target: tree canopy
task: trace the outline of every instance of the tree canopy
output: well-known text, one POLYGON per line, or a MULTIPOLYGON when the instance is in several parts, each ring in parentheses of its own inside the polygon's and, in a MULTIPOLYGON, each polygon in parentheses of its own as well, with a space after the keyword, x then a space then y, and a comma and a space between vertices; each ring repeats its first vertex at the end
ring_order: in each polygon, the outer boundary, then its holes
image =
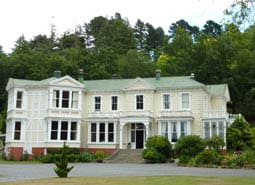
POLYGON ((161 69, 163 76, 188 75, 195 72, 196 80, 206 84, 228 83, 232 99, 228 106, 231 113, 241 113, 245 116, 247 120, 255 120, 254 112, 255 106, 255 24, 250 24, 245 30, 233 21, 220 24, 212 20, 208 20, 201 29, 199 27, 191 25, 186 21, 182 19, 174 23, 169 26, 169 33, 165 33, 161 27, 156 28, 151 24, 138 19, 135 25, 132 28, 127 18, 122 18, 121 14, 117 13, 109 18, 100 16, 93 18, 90 22, 78 27, 74 33, 66 32, 59 36, 52 32, 50 36, 44 35, 38 35, 29 41, 23 36, 17 39, 16 44, 13 50, 10 54, 5 54, 0 46, 0 68, 2 68, 0 82, 0 109, 2 121, 5 116, 7 100, 7 92, 5 92, 5 87, 9 77, 24 79, 39 80, 47 78, 52 76, 53 71, 60 69, 63 75, 68 74, 77 79, 79 69, 83 69, 85 79, 104 79, 111 78, 114 73, 120 78, 133 78, 137 76, 145 77, 153 76, 156 69, 161 69))

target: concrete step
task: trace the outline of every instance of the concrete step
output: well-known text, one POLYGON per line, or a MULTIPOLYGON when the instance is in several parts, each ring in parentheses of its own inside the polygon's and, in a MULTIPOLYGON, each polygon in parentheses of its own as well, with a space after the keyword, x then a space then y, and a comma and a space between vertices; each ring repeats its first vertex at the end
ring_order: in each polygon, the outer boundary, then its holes
POLYGON ((134 150, 128 149, 125 150, 121 149, 122 150, 118 150, 107 160, 104 162, 111 163, 144 163, 144 161, 142 157, 142 153, 143 151, 142 149, 138 149, 134 150))

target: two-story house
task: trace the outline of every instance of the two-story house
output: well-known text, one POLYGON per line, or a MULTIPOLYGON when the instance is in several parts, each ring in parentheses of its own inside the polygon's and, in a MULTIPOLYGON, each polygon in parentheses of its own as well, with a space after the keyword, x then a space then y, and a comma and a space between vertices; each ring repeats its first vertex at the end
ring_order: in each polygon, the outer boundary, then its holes
POLYGON ((76 80, 69 76, 65 76, 61 77, 61 73, 56 71, 53 78, 38 81, 15 79, 10 78, 6 88, 8 92, 8 105, 6 125, 6 146, 5 151, 7 155, 13 154, 16 159, 25 152, 32 154, 45 154, 48 148, 61 148, 64 142, 72 148, 77 148, 90 151, 103 150, 110 153, 118 149, 124 149, 129 147, 132 149, 144 148, 146 139, 150 136, 157 135, 162 135, 168 138, 171 143, 175 143, 182 136, 193 134, 206 138, 217 135, 226 140, 226 128, 228 124, 229 118, 226 108, 226 105, 230 98, 227 84, 211 85, 206 85, 194 80, 194 76, 166 77, 160 77, 160 71, 157 71, 156 77, 150 78, 120 79, 96 80, 84 80, 81 76, 76 80))

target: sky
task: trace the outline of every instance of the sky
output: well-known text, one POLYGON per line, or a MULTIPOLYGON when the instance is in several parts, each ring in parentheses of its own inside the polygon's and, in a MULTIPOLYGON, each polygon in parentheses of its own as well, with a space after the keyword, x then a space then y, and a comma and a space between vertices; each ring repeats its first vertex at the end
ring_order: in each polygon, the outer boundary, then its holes
POLYGON ((213 20, 219 23, 223 20, 223 11, 230 6, 233 0, 4 0, 0 2, 0 46, 2 46, 5 53, 10 53, 15 46, 15 42, 20 36, 24 35, 27 40, 33 39, 34 36, 41 34, 50 35, 51 24, 55 24, 57 34, 60 35, 67 31, 72 32, 77 25, 82 25, 97 16, 111 17, 117 12, 119 12, 123 18, 127 18, 133 27, 137 20, 139 19, 146 23, 150 23, 155 27, 161 26, 167 34, 170 25, 181 19, 185 20, 191 25, 195 25, 202 28, 207 20, 213 20))

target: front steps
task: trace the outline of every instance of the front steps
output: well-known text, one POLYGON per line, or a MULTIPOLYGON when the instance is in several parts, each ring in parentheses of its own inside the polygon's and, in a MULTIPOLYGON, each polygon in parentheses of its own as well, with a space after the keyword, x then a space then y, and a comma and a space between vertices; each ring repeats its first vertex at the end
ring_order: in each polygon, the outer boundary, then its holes
POLYGON ((137 149, 133 150, 129 149, 120 149, 116 151, 109 159, 105 160, 105 162, 110 163, 144 163, 144 158, 143 160, 142 155, 143 149, 137 149))

